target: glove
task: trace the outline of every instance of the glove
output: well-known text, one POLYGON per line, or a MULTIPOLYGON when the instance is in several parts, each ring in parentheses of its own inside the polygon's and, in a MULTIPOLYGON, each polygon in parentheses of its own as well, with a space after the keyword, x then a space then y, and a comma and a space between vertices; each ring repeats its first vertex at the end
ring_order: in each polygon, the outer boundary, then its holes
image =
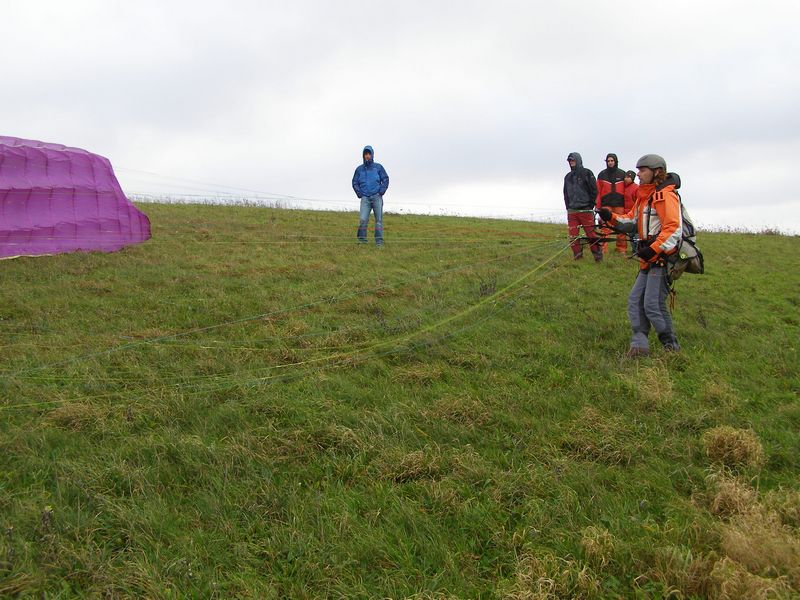
POLYGON ((640 250, 637 254, 637 256, 646 262, 650 262, 658 253, 650 247, 648 246, 640 250))
POLYGON ((610 221, 612 217, 612 212, 607 208, 603 207, 598 210, 598 216, 599 214, 601 220, 605 222, 606 222, 610 221))

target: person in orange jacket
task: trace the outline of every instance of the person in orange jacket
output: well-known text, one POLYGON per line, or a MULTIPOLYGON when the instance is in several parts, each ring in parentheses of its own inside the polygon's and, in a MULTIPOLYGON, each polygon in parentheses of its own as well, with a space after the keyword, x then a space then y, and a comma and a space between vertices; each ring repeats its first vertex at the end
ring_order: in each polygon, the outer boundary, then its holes
MULTIPOLYGON (((606 167, 597 175, 597 185, 596 208, 607 207, 615 214, 624 214, 624 183, 625 171, 619 168, 617 154, 609 153, 606 157, 606 167)), ((616 241, 616 251, 622 253, 626 252, 626 239, 624 234, 619 234, 616 241)), ((601 232, 604 240, 609 239, 612 233, 611 228, 603 228, 601 232)), ((603 241, 601 245, 603 253, 607 253, 608 241, 603 241)))
POLYGON ((638 238, 636 255, 640 262, 640 270, 628 298, 628 314, 632 329, 632 335, 627 357, 649 356, 648 335, 651 327, 655 329, 665 351, 678 352, 680 348, 666 301, 669 290, 667 275, 666 257, 678 251, 682 233, 682 223, 680 199, 675 190, 681 186, 678 174, 667 172, 666 162, 660 155, 648 154, 639 159, 637 166, 640 184, 633 209, 622 215, 615 214, 608 208, 599 208, 600 219, 627 233, 637 233, 638 238))

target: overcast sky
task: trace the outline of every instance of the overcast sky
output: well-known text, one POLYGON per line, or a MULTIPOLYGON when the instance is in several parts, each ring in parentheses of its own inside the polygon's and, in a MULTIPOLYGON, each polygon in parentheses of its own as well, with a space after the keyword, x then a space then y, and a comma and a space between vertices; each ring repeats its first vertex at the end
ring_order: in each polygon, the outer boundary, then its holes
POLYGON ((521 1, 244 1, 1 1, 4 21, 0 134, 79 146, 110 158, 126 193, 190 194, 245 189, 322 200, 318 206, 358 209, 350 182, 365 144, 373 145, 391 180, 385 209, 564 220, 562 188, 567 153, 577 150, 597 175, 607 152, 616 152, 626 170, 644 153, 659 153, 682 178, 684 201, 700 225, 800 232, 800 188, 795 175, 800 153, 800 4, 793 1, 549 2, 521 1))

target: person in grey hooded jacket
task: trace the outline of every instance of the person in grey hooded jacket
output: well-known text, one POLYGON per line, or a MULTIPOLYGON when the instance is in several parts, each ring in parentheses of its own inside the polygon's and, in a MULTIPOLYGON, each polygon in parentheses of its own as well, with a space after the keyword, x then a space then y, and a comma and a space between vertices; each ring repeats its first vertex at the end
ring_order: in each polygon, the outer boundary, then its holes
POLYGON ((589 239, 590 248, 596 262, 601 262, 604 257, 599 243, 595 241, 598 237, 594 229, 594 211, 597 192, 597 185, 595 177, 590 169, 583 167, 581 154, 572 151, 567 158, 571 170, 564 178, 564 200, 567 211, 568 231, 569 236, 574 240, 571 245, 575 259, 583 259, 583 246, 578 236, 580 226, 584 229, 585 237, 589 239))
POLYGON ((363 164, 358 166, 355 171, 352 182, 352 186, 357 196, 361 200, 359 224, 357 232, 358 243, 367 243, 367 228, 370 212, 374 212, 375 218, 375 242, 378 247, 384 244, 382 220, 383 208, 383 196, 388 189, 389 177, 382 165, 374 162, 374 152, 372 146, 366 145, 362 152, 363 164))

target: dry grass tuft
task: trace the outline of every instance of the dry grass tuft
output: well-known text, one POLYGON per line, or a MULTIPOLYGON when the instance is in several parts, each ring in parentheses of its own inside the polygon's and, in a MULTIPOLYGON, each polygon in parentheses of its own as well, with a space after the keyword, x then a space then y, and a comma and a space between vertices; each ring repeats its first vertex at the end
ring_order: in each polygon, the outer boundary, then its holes
POLYGON ((571 559, 563 559, 548 553, 536 556, 527 553, 519 559, 515 579, 511 587, 502 597, 511 600, 558 600, 563 598, 580 599, 587 599, 599 598, 600 581, 590 568, 571 559))
POLYGON ((711 573, 714 562, 713 558, 701 555, 695 556, 689 547, 668 547, 656 550, 651 569, 636 580, 654 581, 662 584, 673 595, 667 596, 678 598, 701 597, 709 597, 712 586, 711 573))
POLYGON ((441 366, 429 363, 417 363, 404 368, 397 367, 393 378, 396 382, 411 385, 429 385, 442 378, 443 371, 441 366))
POLYGON ((754 467, 762 465, 765 459, 762 446, 756 434, 751 430, 738 429, 728 426, 719 426, 705 432, 702 439, 708 457, 713 461, 732 468, 739 467, 754 467))
POLYGON ((106 411, 85 403, 75 402, 62 405, 52 410, 46 417, 48 421, 61 428, 76 431, 81 431, 101 428, 105 423, 107 416, 106 411))
POLYGON ((769 511, 777 515, 783 525, 800 530, 800 491, 796 490, 788 490, 781 488, 772 491, 766 494, 763 501, 765 508, 769 511))
POLYGON ((19 574, 19 575, 4 577, 0 582, 0 597, 5 597, 9 598, 17 596, 24 597, 33 597, 36 586, 36 580, 31 576, 27 574, 19 574))
POLYGON ((350 428, 336 424, 330 424, 307 430, 300 429, 293 431, 275 443, 274 452, 280 457, 292 459, 312 460, 314 456, 320 453, 353 456, 363 451, 367 446, 363 440, 350 428))
POLYGON ((420 480, 436 480, 440 478, 445 470, 441 453, 438 448, 427 447, 423 449, 399 456, 391 454, 383 458, 379 466, 381 476, 396 483, 402 483, 420 480))
POLYGON ((443 420, 469 428, 481 427, 490 422, 492 412, 481 403, 469 397, 454 397, 450 396, 439 399, 430 410, 423 411, 423 415, 443 420))
POLYGON ((586 528, 582 532, 582 538, 580 543, 583 548, 589 563, 596 568, 602 568, 608 565, 612 559, 615 547, 615 543, 613 537, 607 529, 600 527, 591 526, 586 528))
POLYGON ((729 558, 724 558, 715 564, 711 573, 711 580, 712 584, 710 597, 719 600, 750 600, 789 599, 792 590, 784 578, 776 579, 771 579, 754 575, 729 558))
POLYGON ((448 355, 445 359, 448 365, 465 369, 472 369, 476 370, 489 368, 491 365, 491 361, 484 355, 478 352, 458 352, 448 355))
POLYGON ((334 424, 312 431, 310 437, 312 444, 319 450, 339 453, 354 454, 363 450, 365 445, 359 436, 352 429, 341 425, 334 424))
POLYGON ((431 512, 441 517, 452 517, 457 515, 464 509, 464 501, 458 489, 451 479, 444 479, 442 480, 431 480, 425 483, 426 493, 431 505, 431 512))
POLYGON ((458 597, 441 592, 419 592, 410 596, 404 597, 404 600, 459 600, 458 597))
POLYGON ((745 513, 754 509, 758 501, 758 492, 727 472, 715 472, 708 476, 706 481, 711 495, 709 502, 709 509, 712 514, 721 517, 726 518, 745 513))
POLYGON ((794 585, 800 587, 800 539, 788 528, 781 525, 777 515, 761 510, 755 510, 736 517, 722 529, 721 550, 727 557, 735 561, 752 573, 765 577, 788 576, 794 585))

